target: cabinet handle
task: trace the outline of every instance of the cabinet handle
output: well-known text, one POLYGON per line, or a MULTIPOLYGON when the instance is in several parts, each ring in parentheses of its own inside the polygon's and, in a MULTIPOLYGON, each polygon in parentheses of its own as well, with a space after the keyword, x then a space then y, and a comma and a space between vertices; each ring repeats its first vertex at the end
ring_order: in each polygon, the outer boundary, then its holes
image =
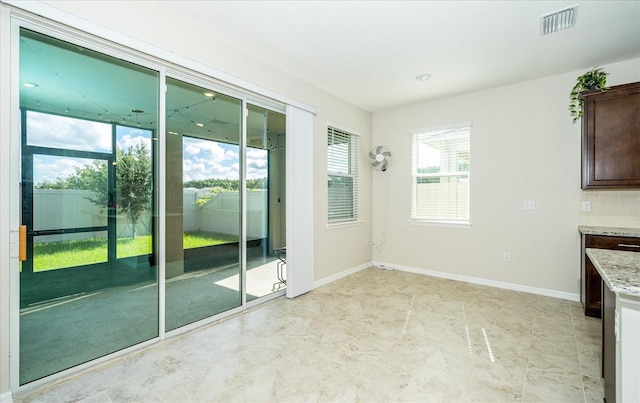
POLYGON ((640 248, 640 245, 624 244, 618 244, 618 247, 636 248, 640 248))

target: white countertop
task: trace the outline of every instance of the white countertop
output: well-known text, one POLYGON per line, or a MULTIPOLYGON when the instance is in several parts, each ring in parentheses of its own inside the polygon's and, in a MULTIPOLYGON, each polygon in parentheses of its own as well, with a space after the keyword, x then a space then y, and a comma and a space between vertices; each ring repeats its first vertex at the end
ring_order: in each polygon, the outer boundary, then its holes
POLYGON ((624 228, 606 227, 584 226, 579 226, 578 228, 581 233, 587 235, 597 235, 612 236, 635 237, 640 237, 640 228, 624 228))
POLYGON ((586 253, 611 291, 618 294, 622 294, 640 297, 640 253, 636 252, 621 251, 615 250, 586 248, 586 253))

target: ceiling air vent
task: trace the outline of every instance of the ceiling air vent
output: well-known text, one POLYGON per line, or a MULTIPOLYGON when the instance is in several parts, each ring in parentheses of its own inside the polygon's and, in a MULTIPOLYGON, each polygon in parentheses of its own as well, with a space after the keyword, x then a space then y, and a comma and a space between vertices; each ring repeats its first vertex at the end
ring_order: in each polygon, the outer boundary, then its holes
POLYGON ((565 29, 573 27, 575 24, 578 6, 577 3, 576 5, 563 9, 549 13, 539 17, 540 23, 540 35, 546 35, 565 29))

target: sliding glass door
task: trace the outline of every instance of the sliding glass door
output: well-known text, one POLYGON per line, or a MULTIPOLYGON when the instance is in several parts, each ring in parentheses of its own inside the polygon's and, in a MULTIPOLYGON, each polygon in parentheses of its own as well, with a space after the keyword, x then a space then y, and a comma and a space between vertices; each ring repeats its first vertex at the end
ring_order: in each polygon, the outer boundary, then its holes
MULTIPOLYGON (((19 48, 20 117, 21 224, 27 228, 26 258, 19 266, 19 384, 25 384, 160 337, 169 332, 188 329, 217 316, 283 294, 286 286, 285 204, 285 118, 269 101, 255 98, 253 104, 237 90, 219 91, 210 79, 184 73, 165 73, 170 67, 148 61, 135 63, 22 27, 19 48)), ((139 60, 125 52, 123 59, 139 60)))
POLYGON ((286 287, 286 225, 285 214, 286 210, 285 193, 285 158, 286 122, 285 115, 254 105, 248 104, 247 109, 246 190, 246 223, 247 237, 246 241, 247 261, 246 286, 247 300, 251 301, 282 290, 286 287))
POLYGON ((27 259, 21 264, 20 283, 20 384, 26 383, 158 336, 158 293, 156 247, 157 210, 155 206, 155 137, 158 119, 157 89, 159 84, 158 72, 27 30, 22 30, 20 41, 20 105, 22 113, 21 203, 22 207, 22 223, 27 229, 27 259))
POLYGON ((167 173, 166 310, 166 330, 169 331, 242 305, 241 278, 241 182, 240 145, 242 133, 242 101, 205 88, 168 77, 166 98, 167 146, 167 173))

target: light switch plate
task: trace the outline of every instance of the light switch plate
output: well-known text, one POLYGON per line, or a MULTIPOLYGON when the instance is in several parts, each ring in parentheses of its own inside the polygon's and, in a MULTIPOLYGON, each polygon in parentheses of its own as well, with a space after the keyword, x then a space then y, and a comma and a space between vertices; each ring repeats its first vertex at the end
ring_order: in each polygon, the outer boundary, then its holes
POLYGON ((536 210, 536 202, 532 200, 527 200, 529 201, 523 201, 523 209, 531 211, 536 210))

